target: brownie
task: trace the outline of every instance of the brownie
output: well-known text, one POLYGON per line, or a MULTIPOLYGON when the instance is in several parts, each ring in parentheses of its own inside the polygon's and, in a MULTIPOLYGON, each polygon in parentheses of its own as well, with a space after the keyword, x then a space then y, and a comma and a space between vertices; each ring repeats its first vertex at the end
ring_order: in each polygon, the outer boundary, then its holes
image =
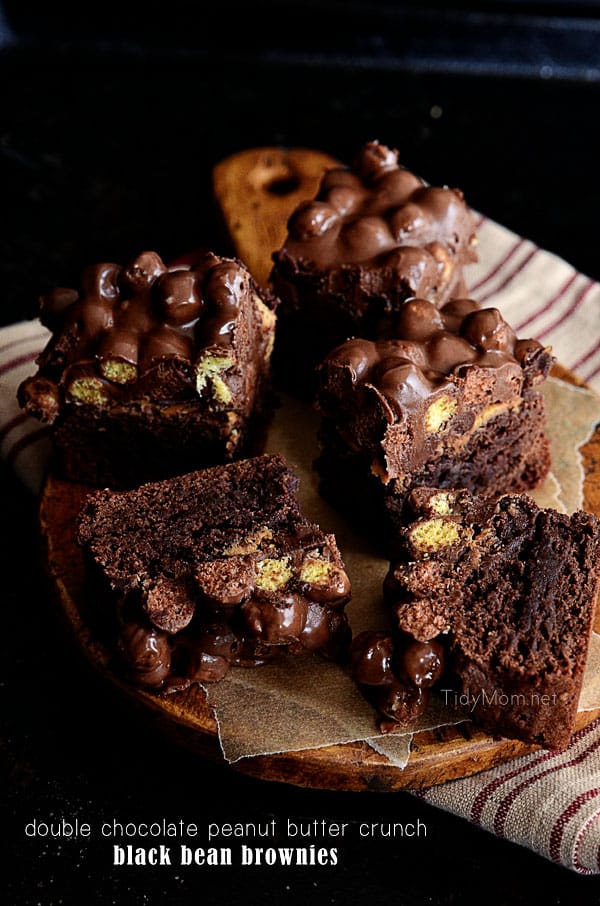
MULTIPOLYGON (((566 746, 574 727, 600 580, 600 524, 595 516, 581 511, 568 515, 538 507, 527 494, 509 494, 487 499, 464 491, 417 488, 409 494, 402 555, 392 563, 384 584, 384 595, 393 627, 391 635, 358 637, 354 643, 354 676, 364 687, 369 678, 379 697, 375 702, 389 728, 395 712, 388 691, 398 686, 397 699, 410 699, 421 686, 440 685, 448 703, 464 701, 469 716, 488 732, 556 749, 566 746), (444 661, 447 674, 439 682, 444 661), (460 698, 449 692, 457 687, 460 698), (380 667, 369 666, 369 659, 380 667)), ((400 722, 406 717, 401 706, 396 708, 400 722)))
POLYGON ((38 360, 39 371, 19 387, 20 404, 33 416, 52 425, 58 471, 67 478, 102 486, 127 487, 208 465, 229 461, 251 452, 260 452, 261 429, 268 417, 270 358, 275 331, 274 297, 259 288, 241 262, 207 253, 194 267, 167 267, 155 252, 144 252, 124 267, 108 262, 85 269, 78 289, 56 289, 41 299, 41 320, 53 333, 38 360))
POLYGON ((404 304, 399 322, 403 339, 349 340, 331 352, 319 368, 318 407, 322 414, 321 441, 322 451, 317 464, 323 493, 342 507, 349 505, 355 521, 363 517, 380 525, 392 544, 395 531, 402 523, 402 510, 407 492, 414 486, 461 487, 487 494, 528 489, 540 483, 548 472, 550 461, 543 398, 538 386, 546 377, 553 361, 549 350, 533 340, 520 340, 495 308, 481 309, 469 299, 452 300, 440 309, 425 300, 415 299, 404 304))
POLYGON ((97 589, 97 602, 105 632, 111 637, 119 667, 137 685, 169 691, 197 682, 219 681, 232 665, 253 666, 268 662, 283 651, 292 654, 316 651, 330 657, 340 657, 348 647, 350 634, 344 608, 350 597, 350 586, 335 539, 302 516, 296 494, 298 479, 280 455, 265 455, 119 491, 96 491, 87 498, 80 515, 78 539, 83 548, 91 585, 97 589))
POLYGON ((373 339, 395 334, 396 317, 407 299, 417 296, 440 306, 453 297, 465 294, 463 267, 476 259, 475 220, 458 189, 431 186, 398 163, 398 152, 371 141, 359 151, 353 169, 339 167, 325 172, 316 199, 302 203, 290 217, 285 245, 275 253, 271 281, 281 301, 274 359, 277 371, 294 390, 307 392, 313 382, 313 369, 332 348, 353 335, 373 339))

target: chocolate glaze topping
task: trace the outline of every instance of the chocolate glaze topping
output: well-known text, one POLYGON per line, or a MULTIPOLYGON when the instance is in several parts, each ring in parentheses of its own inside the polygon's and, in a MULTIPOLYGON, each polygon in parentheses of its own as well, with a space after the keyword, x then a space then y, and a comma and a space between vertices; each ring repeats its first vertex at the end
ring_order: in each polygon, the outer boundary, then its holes
POLYGON ((398 164, 398 152, 371 141, 359 153, 353 170, 342 168, 329 170, 324 177, 316 200, 301 204, 290 219, 288 239, 280 255, 303 266, 329 269, 352 263, 376 267, 398 265, 401 259, 413 269, 422 272, 421 280, 428 271, 436 272, 447 248, 453 254, 461 253, 464 263, 475 260, 475 235, 473 219, 458 189, 429 187, 418 177, 398 164))
POLYGON ((171 651, 167 634, 139 620, 131 619, 123 623, 119 637, 119 649, 133 681, 142 686, 154 687, 162 685, 169 673, 171 665, 171 651))
POLYGON ((422 298, 406 302, 399 314, 401 339, 377 340, 351 339, 334 349, 319 367, 318 405, 325 418, 352 451, 374 457, 373 471, 385 482, 402 476, 439 453, 440 443, 461 445, 467 436, 500 413, 520 406, 523 397, 546 377, 553 361, 550 351, 534 340, 520 340, 496 309, 479 309, 475 301, 456 298, 440 309, 422 298))
MULTIPOLYGON (((440 310, 424 299, 412 299, 404 305, 399 316, 399 338, 375 341, 352 338, 330 353, 321 369, 326 379, 329 370, 337 368, 347 369, 351 383, 368 385, 378 389, 392 407, 399 410, 413 399, 427 397, 447 383, 455 371, 473 366, 505 370, 509 380, 512 375, 521 376, 524 368, 544 355, 544 348, 535 340, 517 340, 513 330, 496 308, 480 309, 475 301, 466 299, 452 300, 440 310)), ((533 384, 543 380, 543 371, 531 369, 525 376, 533 384)))
POLYGON ((419 641, 408 635, 404 635, 399 640, 394 657, 396 671, 399 677, 409 684, 417 687, 430 688, 440 679, 443 671, 444 653, 441 643, 435 640, 419 641))
POLYGON ((281 301, 273 366, 286 387, 302 397, 314 396, 316 367, 330 351, 349 337, 379 338, 404 335, 396 323, 404 305, 411 297, 425 298, 439 308, 452 298, 465 295, 464 267, 476 260, 475 220, 457 189, 426 186, 421 179, 398 164, 398 153, 372 141, 361 148, 353 169, 339 167, 325 172, 317 198, 300 205, 288 221, 288 235, 282 248, 273 255, 272 286, 281 301))
POLYGON ((444 667, 444 650, 442 644, 434 639, 424 642, 418 641, 407 633, 391 634, 367 630, 359 634, 353 641, 351 647, 352 676, 365 695, 385 719, 380 720, 380 728, 384 733, 403 725, 410 725, 426 708, 428 701, 428 690, 441 678, 444 667))
MULTIPOLYGON (((194 267, 181 266, 168 268, 155 252, 144 252, 124 267, 111 263, 95 264, 84 271, 79 289, 55 289, 41 299, 41 321, 53 331, 52 338, 38 359, 39 373, 21 386, 21 401, 34 414, 50 423, 57 417, 62 396, 67 402, 81 399, 81 379, 87 381, 84 401, 99 404, 137 398, 151 392, 175 399, 197 395, 196 367, 207 350, 216 355, 227 355, 245 308, 257 309, 257 324, 260 320, 261 306, 274 307, 276 300, 257 286, 241 262, 207 253, 194 267)), ((259 329, 255 359, 262 361, 270 341, 268 330, 261 337, 259 329)))
POLYGON ((144 252, 123 268, 111 263, 95 265, 84 272, 79 293, 57 289, 42 298, 41 305, 41 321, 60 335, 43 354, 40 363, 44 367, 62 367, 92 357, 101 361, 116 358, 139 367, 143 374, 159 356, 175 355, 192 362, 195 349, 213 345, 226 346, 230 344, 233 324, 238 313, 242 294, 251 288, 251 278, 239 262, 219 258, 210 253, 195 267, 168 268, 155 252, 144 252), (65 292, 69 293, 70 304, 64 306, 65 292))

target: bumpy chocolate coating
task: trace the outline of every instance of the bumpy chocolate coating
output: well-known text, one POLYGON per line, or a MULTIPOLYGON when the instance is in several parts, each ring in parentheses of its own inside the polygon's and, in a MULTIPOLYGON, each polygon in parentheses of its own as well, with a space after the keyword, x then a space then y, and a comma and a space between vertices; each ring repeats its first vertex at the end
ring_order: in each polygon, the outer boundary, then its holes
POLYGON ((129 620, 122 625, 119 640, 119 647, 128 672, 134 682, 140 685, 150 687, 159 687, 163 684, 169 673, 171 665, 171 653, 167 634, 150 625, 134 620, 129 620))
POLYGON ((444 650, 442 644, 434 639, 425 642, 419 641, 409 636, 405 635, 400 638, 394 657, 395 668, 399 677, 411 685, 422 688, 429 688, 435 685, 442 676, 444 665, 444 650))
POLYGON ((338 660, 346 657, 351 638, 351 631, 345 612, 315 603, 309 603, 307 610, 304 627, 298 638, 298 646, 292 646, 293 651, 317 651, 326 657, 338 660))
POLYGON ((183 634, 177 639, 175 650, 175 667, 178 674, 191 681, 206 682, 216 682, 222 679, 228 671, 237 647, 237 638, 227 623, 215 621, 204 625, 198 630, 193 633, 183 634))
POLYGON ((270 384, 270 363, 275 333, 277 299, 268 291, 259 289, 241 262, 207 253, 193 266, 167 267, 155 252, 144 252, 123 268, 113 263, 96 264, 84 270, 78 289, 55 289, 41 300, 41 318, 53 334, 38 359, 39 371, 20 385, 17 395, 21 406, 34 417, 53 426, 54 470, 62 477, 102 487, 128 488, 150 481, 255 454, 264 446, 266 425, 275 407, 270 384))
MULTIPOLYGON (((174 355, 192 359, 196 344, 195 335, 202 332, 202 346, 223 345, 223 324, 231 319, 231 294, 214 277, 215 269, 224 272, 232 283, 241 276, 242 267, 234 261, 223 262, 214 255, 207 255, 202 263, 193 268, 183 270, 175 269, 168 270, 159 257, 153 253, 143 253, 120 273, 120 294, 112 293, 107 297, 114 306, 111 313, 113 324, 103 339, 101 358, 120 357, 135 364, 140 362, 142 371, 150 367, 153 361, 161 356, 174 355), (137 348, 124 356, 123 336, 131 347, 135 339, 137 348)), ((96 307, 94 295, 90 294, 79 299, 79 307, 85 312, 96 307)), ((80 338, 84 347, 96 339, 96 333, 80 338)), ((244 289, 249 284, 250 277, 246 273, 239 281, 244 289)), ((72 351, 69 360, 76 360, 77 350, 72 351)), ((79 312, 73 311, 71 317, 76 317, 79 312)))
POLYGON ((391 685, 395 679, 392 667, 392 658, 394 650, 394 640, 390 635, 383 632, 364 631, 354 638, 351 647, 351 660, 353 677, 359 685, 378 686, 384 686, 391 685))
POLYGON ((398 314, 397 324, 398 328, 398 336, 405 340, 420 343, 426 342, 435 332, 446 330, 446 322, 439 312, 427 300, 415 298, 407 301, 398 314))
MULTIPOLYGON (((146 393, 150 390, 149 374, 155 393, 173 398, 173 377, 163 364, 174 359, 179 370, 179 396, 192 393, 195 383, 195 368, 208 348, 218 356, 229 350, 244 303, 253 298, 251 305, 274 307, 274 298, 258 288, 241 262, 207 253, 194 267, 167 267, 155 252, 143 252, 123 268, 113 262, 89 266, 83 273, 79 289, 56 289, 42 298, 40 311, 42 322, 54 332, 52 338, 38 359, 40 369, 37 375, 23 384, 20 393, 21 402, 34 414, 52 423, 58 415, 57 407, 51 404, 45 408, 39 403, 43 393, 42 381, 54 383, 56 398, 76 399, 70 391, 83 366, 95 384, 75 388, 79 401, 102 403, 125 401, 146 393)), ((268 335, 257 343, 255 358, 261 362, 269 343, 268 335)))
POLYGON ((338 615, 350 598, 350 584, 332 535, 317 534, 314 527, 299 525, 296 534, 274 536, 259 529, 249 540, 239 542, 234 548, 245 553, 206 562, 195 568, 192 582, 203 601, 227 617, 239 637, 268 646, 286 646, 295 652, 318 650, 329 656, 329 651, 338 650, 347 630, 345 616, 338 615))
POLYGON ((428 690, 441 678, 444 667, 444 648, 438 640, 419 642, 407 633, 386 633, 367 630, 359 634, 352 642, 351 651, 352 677, 385 720, 380 720, 380 729, 384 732, 392 731, 396 725, 410 725, 426 708, 428 701, 428 690))
POLYGON ((256 637, 270 644, 285 644, 298 638, 303 632, 307 618, 308 602, 293 593, 281 596, 279 600, 275 601, 251 599, 241 606, 242 618, 249 635, 256 637))
POLYGON ((119 282, 124 289, 133 293, 143 291, 151 286, 160 275, 166 272, 167 268, 159 255, 151 251, 143 252, 123 269, 119 275, 119 282))
POLYGON ((277 647, 265 644, 259 640, 234 631, 227 621, 221 618, 216 618, 210 622, 197 624, 190 631, 178 634, 174 640, 172 673, 168 679, 168 691, 180 689, 194 682, 211 683, 220 681, 227 673, 231 666, 253 667, 262 665, 272 660, 278 651, 277 647))
POLYGON ((230 663, 229 659, 223 656, 211 654, 199 646, 198 648, 191 648, 189 654, 185 669, 185 678, 191 682, 208 683, 221 681, 229 671, 230 663))
MULTIPOLYGON (((351 339, 330 353, 321 370, 326 376, 330 368, 349 368, 352 384, 367 383, 379 386, 383 380, 387 382, 387 397, 393 402, 411 390, 420 396, 428 395, 444 383, 455 369, 469 365, 498 369, 508 366, 516 373, 544 354, 544 347, 535 340, 517 340, 513 331, 497 309, 480 309, 474 300, 454 300, 440 310, 425 299, 414 299, 406 303, 399 316, 400 333, 398 339, 373 341, 361 339, 351 339), (391 381, 388 373, 401 365, 407 366, 409 372, 400 372, 391 381), (461 313, 457 316, 458 302, 461 313)), ((539 373, 531 376, 536 383, 543 377, 539 373)))
POLYGON ((360 150, 353 169, 335 168, 326 172, 315 200, 301 203, 288 222, 288 235, 282 248, 273 256, 272 285, 282 303, 278 311, 278 337, 274 352, 274 368, 288 388, 301 396, 314 395, 314 369, 331 350, 351 335, 371 339, 405 335, 398 326, 404 305, 413 297, 426 299, 438 308, 465 291, 464 268, 476 259, 475 220, 458 189, 426 186, 421 179, 398 164, 398 152, 372 141, 360 150))
POLYGON ((377 686, 388 686, 399 681, 418 687, 429 687, 434 685, 442 675, 444 660, 444 650, 439 641, 433 640, 425 642, 416 640, 407 633, 401 633, 393 636, 388 633, 367 630, 361 633, 353 640, 351 648, 351 660, 354 680, 360 685, 377 686))
POLYGON ((185 325, 199 318, 204 305, 204 300, 199 290, 197 278, 192 270, 183 271, 167 272, 159 276, 156 286, 158 299, 167 324, 174 326, 185 325))
POLYGON ((389 686, 375 688, 370 693, 371 701, 380 713, 389 720, 380 720, 379 727, 382 732, 392 732, 399 727, 409 727, 426 709, 429 699, 429 692, 428 688, 407 685, 401 682, 396 682, 389 686))
POLYGON ((475 347, 482 350, 492 350, 505 351, 511 349, 514 354, 519 352, 515 348, 516 337, 512 328, 502 317, 498 310, 492 308, 472 312, 465 317, 461 325, 461 334, 465 340, 475 347))
POLYGON ((453 300, 439 310, 425 299, 415 299, 406 303, 400 313, 401 338, 376 340, 351 339, 334 349, 319 367, 318 407, 351 451, 373 457, 372 471, 386 481, 397 479, 404 485, 411 475, 447 446, 450 454, 491 419, 520 409, 526 395, 531 399, 537 385, 545 379, 553 362, 550 350, 533 340, 520 340, 496 309, 479 309, 476 302, 467 299, 453 300))
POLYGON ((328 271, 351 263, 372 267, 397 266, 398 260, 391 261, 399 247, 419 248, 418 255, 412 257, 412 266, 422 271, 421 277, 429 269, 431 279, 440 270, 440 263, 431 245, 439 242, 453 258, 459 255, 463 263, 475 260, 475 235, 473 219, 459 190, 427 186, 416 175, 398 165, 398 152, 371 141, 360 150, 353 169, 331 169, 324 176, 317 199, 300 205, 290 218, 288 239, 279 257, 328 271))

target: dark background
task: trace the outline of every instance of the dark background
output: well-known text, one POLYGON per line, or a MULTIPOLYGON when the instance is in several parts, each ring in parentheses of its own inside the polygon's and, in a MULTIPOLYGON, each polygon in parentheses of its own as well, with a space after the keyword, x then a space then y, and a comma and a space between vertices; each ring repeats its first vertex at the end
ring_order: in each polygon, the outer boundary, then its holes
MULTIPOLYGON (((0 167, 3 239, 0 250, 1 324, 36 314, 39 291, 74 280, 84 263, 125 258, 150 247, 167 259, 202 243, 227 253, 210 197, 210 167, 234 151, 271 143, 319 148, 348 161, 363 141, 375 138, 400 149, 402 161, 430 181, 462 187, 471 206, 561 255, 592 277, 600 278, 598 250, 600 63, 600 10, 597 3, 480 3, 476 5, 307 2, 202 5, 190 2, 131 4, 34 4, 14 1, 0 6, 0 167)), ((126 706, 79 660, 53 608, 37 558, 36 506, 3 466, 0 475, 4 539, 1 546, 3 627, 2 743, 8 841, 4 885, 9 906, 75 904, 236 903, 422 903, 559 904, 600 902, 600 881, 576 876, 404 795, 316 792, 252 781, 172 746, 126 706), (196 822, 301 818, 352 822, 425 820, 428 839, 378 844, 353 838, 340 846, 340 865, 321 869, 112 869, 109 843, 25 840, 23 826, 30 819, 55 820, 63 816, 83 821, 183 819, 196 822)))

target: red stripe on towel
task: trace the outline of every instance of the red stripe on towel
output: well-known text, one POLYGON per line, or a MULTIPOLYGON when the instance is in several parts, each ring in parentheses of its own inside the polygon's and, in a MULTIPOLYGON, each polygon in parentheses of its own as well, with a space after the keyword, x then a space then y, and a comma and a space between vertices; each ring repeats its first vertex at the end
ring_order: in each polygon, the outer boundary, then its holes
POLYGON ((505 837, 505 823, 511 806, 518 797, 526 788, 558 771, 574 766, 582 762, 591 754, 600 748, 600 738, 598 738, 582 752, 569 761, 554 765, 539 773, 526 778, 521 784, 511 790, 498 809, 494 818, 493 827, 496 834, 501 837, 505 837))
POLYGON ((550 299, 543 304, 541 308, 537 309, 523 321, 516 325, 515 329, 518 334, 523 330, 523 328, 535 320, 535 319, 548 310, 565 294, 580 274, 574 273, 550 299))
POLYGON ((600 787, 596 787, 585 791, 575 798, 560 816, 554 825, 551 833, 549 850, 552 861, 560 863, 560 850, 566 826, 571 819, 581 810, 582 806, 592 799, 598 796, 600 792, 600 787))
MULTIPOLYGON (((473 803, 471 810, 471 818, 476 824, 481 825, 481 817, 486 804, 492 794, 504 783, 557 756, 556 752, 543 752, 543 753, 528 761, 524 764, 496 778, 484 787, 478 794, 473 803)), ((585 737, 600 724, 600 719, 599 719, 576 733, 571 738, 571 747, 585 737)))
POLYGON ((514 243, 509 250, 495 266, 489 271, 476 283, 470 288, 470 294, 481 288, 484 284, 497 275, 522 246, 525 242, 525 240, 520 238, 514 243))
POLYGON ((586 286, 579 292, 570 306, 559 317, 554 323, 537 333, 537 337, 541 338, 546 336, 566 321, 582 303, 587 295, 596 283, 591 279, 586 286))
POLYGON ((477 301, 482 303, 495 295, 506 287, 517 275, 523 271, 526 267, 536 256, 540 250, 536 247, 518 264, 497 287, 480 297, 477 301))
POLYGON ((0 365, 0 376, 21 365, 31 361, 35 361, 39 354, 39 349, 22 355, 0 365))

